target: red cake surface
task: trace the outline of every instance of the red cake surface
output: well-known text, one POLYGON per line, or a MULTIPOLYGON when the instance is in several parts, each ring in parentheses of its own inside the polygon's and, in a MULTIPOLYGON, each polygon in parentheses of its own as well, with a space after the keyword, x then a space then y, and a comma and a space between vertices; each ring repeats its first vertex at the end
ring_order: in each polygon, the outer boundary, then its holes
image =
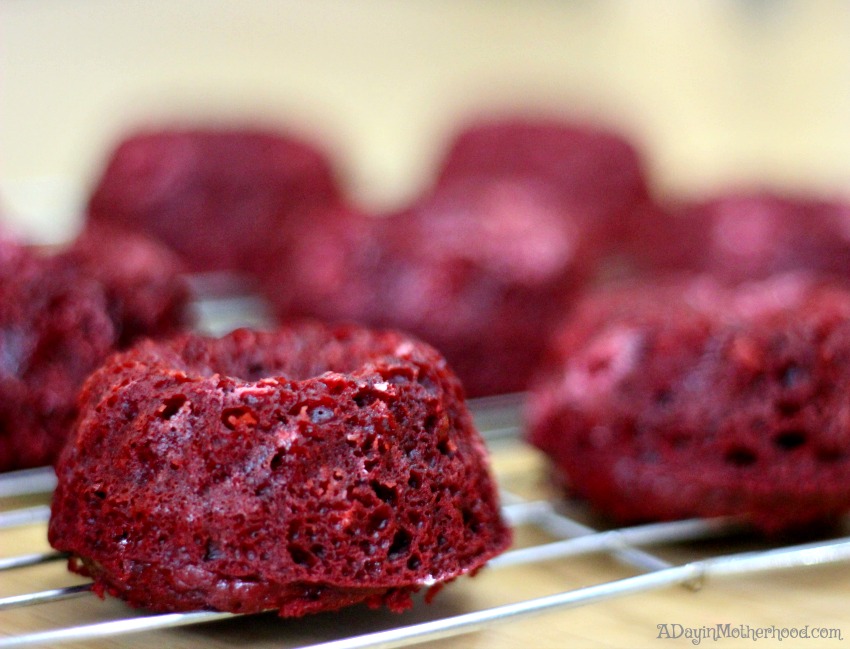
POLYGON ((544 186, 570 221, 579 222, 583 229, 596 228, 600 233, 598 258, 619 252, 642 225, 642 212, 651 202, 644 164, 635 145, 620 133, 593 125, 554 118, 517 117, 488 118, 472 122, 457 132, 448 147, 439 169, 434 191, 439 192, 446 188, 483 178, 493 181, 506 180, 544 186))
POLYGON ((178 129, 146 130, 129 136, 115 148, 89 201, 88 217, 91 222, 103 223, 143 233, 160 240, 177 252, 190 268, 201 271, 226 269, 253 270, 257 256, 264 251, 270 234, 284 226, 291 210, 308 205, 321 205, 339 202, 340 194, 334 172, 325 154, 314 145, 292 135, 251 128, 216 129, 210 128, 178 129))
POLYGON ((0 246, 0 470, 20 469, 48 463, 55 458, 66 438, 76 413, 75 402, 78 390, 89 373, 95 369, 114 348, 116 337, 114 324, 108 313, 106 297, 100 284, 59 259, 43 258, 14 243, 2 242, 0 246))
POLYGON ((327 322, 357 322, 374 324, 380 301, 386 289, 388 250, 383 241, 384 221, 349 206, 336 206, 325 209, 317 218, 315 210, 305 210, 294 215, 290 224, 310 233, 304 236, 293 237, 281 232, 270 248, 270 257, 278 263, 269 263, 263 273, 257 277, 259 287, 272 304, 279 318, 284 321, 312 318, 327 322), (317 220, 323 224, 320 228, 311 227, 317 220))
POLYGON ((304 323, 267 334, 240 330, 216 340, 188 334, 166 343, 146 342, 113 357, 86 382, 75 432, 57 467, 58 481, 48 535, 54 548, 71 553, 70 569, 94 577, 97 591, 115 594, 134 606, 161 611, 209 609, 248 613, 272 609, 291 617, 361 602, 400 611, 410 605, 410 594, 474 571, 509 544, 511 534, 502 522, 484 448, 464 403, 460 384, 434 349, 404 335, 346 327, 334 329, 304 323))
POLYGON ((723 194, 709 199, 673 207, 663 212, 654 212, 636 238, 635 255, 638 265, 648 272, 686 270, 710 273, 722 281, 733 283, 766 278, 774 274, 792 271, 806 271, 850 278, 850 201, 789 194, 766 190, 751 190, 723 194))
POLYGON ((649 194, 643 164, 633 144, 620 134, 593 126, 554 119, 513 117, 477 121, 460 130, 449 145, 438 174, 437 187, 443 187, 467 178, 483 176, 489 178, 499 177, 522 178, 543 182, 558 189, 563 198, 598 206, 598 211, 620 210, 625 206, 648 199, 649 194))
POLYGON ((68 262, 79 266, 83 272, 99 281, 104 286, 112 317, 118 331, 118 347, 124 347, 143 336, 160 338, 175 334, 188 324, 189 316, 188 302, 190 297, 188 287, 181 274, 182 265, 177 257, 165 247, 141 234, 103 226, 90 225, 62 255, 68 262))
POLYGON ((850 293, 842 288, 791 274, 726 290, 704 278, 657 284, 642 283, 586 297, 561 331, 552 370, 536 383, 529 405, 530 440, 551 458, 571 492, 586 499, 599 510, 621 523, 660 519, 741 514, 769 533, 833 519, 850 507, 850 417, 846 396, 850 387, 850 293))
POLYGON ((177 275, 172 257, 151 243, 135 237, 126 239, 98 234, 87 234, 61 253, 47 255, 7 239, 0 240, 0 471, 32 467, 54 462, 76 417, 76 397, 85 379, 110 353, 142 337, 175 333, 188 318, 188 293, 177 275))
POLYGON ((320 218, 325 227, 288 244, 284 265, 269 269, 261 283, 282 319, 307 316, 333 321, 356 321, 408 331, 429 342, 443 353, 471 396, 523 390, 543 351, 545 339, 591 271, 586 253, 595 247, 594 233, 560 212, 558 201, 542 187, 519 182, 481 180, 446 190, 421 201, 405 213, 383 218, 368 217, 346 209, 320 218))

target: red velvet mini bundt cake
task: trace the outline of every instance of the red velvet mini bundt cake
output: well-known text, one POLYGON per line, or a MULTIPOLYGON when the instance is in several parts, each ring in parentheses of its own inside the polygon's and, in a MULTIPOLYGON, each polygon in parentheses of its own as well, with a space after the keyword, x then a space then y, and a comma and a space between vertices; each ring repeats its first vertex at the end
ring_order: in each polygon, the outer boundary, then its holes
POLYGON ((304 236, 292 237, 283 232, 269 245, 269 256, 278 262, 267 264, 265 272, 257 277, 258 286, 271 303, 280 319, 284 321, 308 318, 331 322, 357 322, 374 324, 375 314, 380 312, 380 301, 386 290, 384 281, 388 279, 387 265, 390 261, 390 251, 383 241, 384 221, 349 206, 335 206, 324 210, 318 219, 323 225, 319 228, 312 227, 316 220, 315 210, 307 210, 294 214, 290 224, 310 232, 304 236))
POLYGON ((732 283, 765 278, 777 273, 802 270, 850 279, 850 202, 763 190, 752 190, 726 194, 656 212, 652 215, 636 239, 635 258, 644 271, 652 272, 676 270, 686 270, 709 273, 723 281, 732 283))
POLYGON ((450 143, 439 168, 434 191, 438 193, 446 188, 482 179, 493 182, 506 181, 543 186, 551 199, 556 199, 567 220, 580 223, 583 231, 592 228, 598 232, 596 262, 613 253, 620 254, 637 229, 642 228, 643 211, 649 208, 651 203, 647 177, 643 162, 635 145, 620 133, 588 124, 543 117, 505 117, 478 120, 459 130, 450 143))
POLYGON ((116 338, 114 321, 109 316, 106 298, 100 284, 59 259, 43 258, 16 244, 4 242, 0 246, 0 470, 27 468, 51 462, 58 453, 74 420, 77 393, 84 380, 114 348, 116 338))
POLYGON ((133 237, 126 239, 106 237, 104 233, 84 237, 59 254, 46 255, 8 240, 0 240, 0 470, 20 469, 53 462, 65 441, 76 414, 76 396, 84 380, 111 352, 143 336, 152 336, 175 332, 188 318, 188 293, 176 273, 172 257, 153 244, 133 237))
POLYGON ((643 164, 634 146, 623 135, 596 127, 549 118, 523 118, 515 117, 477 121, 463 128, 454 136, 443 159, 438 173, 437 186, 444 187, 471 177, 504 178, 525 178, 557 188, 563 198, 597 207, 598 212, 619 211, 628 206, 648 199, 649 193, 643 164))
POLYGON ((585 253, 592 248, 591 233, 562 214, 550 193, 526 184, 479 182, 441 191, 402 214, 384 218, 365 217, 347 209, 322 218, 323 230, 289 243, 284 266, 269 270, 261 282, 282 319, 307 316, 333 321, 356 321, 408 331, 437 347, 460 377, 468 394, 475 396, 521 390, 539 360, 546 336, 590 273, 585 253))
POLYGON ((175 334, 188 324, 189 314, 187 306, 190 297, 188 287, 181 274, 182 266, 176 256, 163 246, 140 234, 104 226, 90 225, 63 254, 63 258, 100 282, 104 287, 118 335, 118 347, 124 347, 143 336, 160 338, 175 334))
POLYGON ((227 269, 252 270, 257 255, 263 251, 270 234, 284 225, 291 210, 307 205, 323 205, 340 201, 340 193, 333 170, 325 154, 312 144, 290 135, 252 128, 232 129, 196 128, 152 130, 138 133, 123 140, 114 151, 89 201, 88 220, 144 233, 160 240, 177 252, 191 269, 201 271, 227 269))
POLYGON ((288 617, 363 602, 401 610, 410 605, 410 594, 476 570, 508 545, 511 535, 502 521, 482 442, 471 422, 458 381, 435 350, 401 334, 303 324, 268 334, 239 330, 218 340, 188 335, 163 344, 148 341, 113 357, 87 381, 81 396, 81 411, 74 434, 57 467, 59 481, 48 535, 53 546, 72 555, 70 569, 94 577, 97 591, 113 593, 135 606, 156 610, 213 609, 248 613, 272 609, 288 617))
POLYGON ((733 514, 744 514, 768 533, 828 520, 850 508, 850 321, 850 292, 798 276, 786 276, 725 290, 703 278, 662 285, 639 284, 586 298, 559 336, 557 367, 536 384, 529 406, 530 440, 551 457, 571 490, 619 522, 733 514))

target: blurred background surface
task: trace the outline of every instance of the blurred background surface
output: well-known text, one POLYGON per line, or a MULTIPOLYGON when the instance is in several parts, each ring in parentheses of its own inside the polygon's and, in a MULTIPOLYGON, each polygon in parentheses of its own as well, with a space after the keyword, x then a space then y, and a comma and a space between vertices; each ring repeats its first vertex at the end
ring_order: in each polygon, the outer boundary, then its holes
POLYGON ((320 135, 333 150, 356 197, 369 207, 394 207, 412 198, 426 181, 449 132, 469 115, 518 109, 555 113, 616 126, 641 142, 659 190, 680 194, 756 182, 840 192, 850 187, 850 3, 833 0, 601 0, 426 0, 392 1, 154 0, 5 0, 0 7, 0 205, 17 230, 40 241, 66 240, 77 230, 79 207, 110 146, 129 128, 139 124, 197 120, 253 120, 320 135))

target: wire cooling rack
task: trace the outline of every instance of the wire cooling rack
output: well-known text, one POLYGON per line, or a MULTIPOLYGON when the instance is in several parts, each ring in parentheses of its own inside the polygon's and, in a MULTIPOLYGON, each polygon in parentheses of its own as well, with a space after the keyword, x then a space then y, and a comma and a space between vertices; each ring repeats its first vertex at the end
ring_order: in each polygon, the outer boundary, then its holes
MULTIPOLYGON (((401 647, 471 633, 519 619, 677 585, 695 587, 716 578, 850 561, 850 537, 712 556, 675 564, 643 548, 686 544, 702 540, 741 534, 742 522, 728 519, 691 520, 598 531, 561 507, 557 500, 533 499, 503 491, 503 512, 521 540, 518 546, 492 561, 486 571, 495 572, 530 565, 563 562, 594 553, 611 554, 635 575, 494 606, 444 614, 440 609, 423 621, 407 622, 407 616, 377 615, 375 630, 332 638, 318 643, 304 644, 290 642, 286 637, 291 625, 283 625, 278 646, 338 649, 401 647), (536 535, 534 543, 522 539, 529 529, 536 535)), ((249 617, 213 612, 147 615, 125 609, 126 616, 86 624, 30 629, 0 638, 0 647, 51 646, 74 641, 87 642, 102 638, 211 623, 230 618, 249 617)), ((42 606, 64 599, 68 608, 84 597, 94 599, 87 584, 64 585, 76 578, 64 572, 64 557, 54 552, 16 553, 0 560, 2 573, 32 571, 48 563, 55 588, 0 597, 0 629, 7 633, 3 618, 25 607, 42 606)), ((479 426, 493 448, 494 456, 524 452, 518 435, 518 397, 480 400, 472 403, 479 426)), ((19 496, 51 488, 48 469, 8 474, 0 477, 2 493, 19 496)), ((0 512, 0 539, 19 526, 45 526, 48 514, 46 504, 0 512)), ((427 612, 430 607, 419 600, 415 606, 427 612)), ((310 625, 309 618, 302 618, 303 624, 310 625)), ((475 580, 470 580, 469 588, 475 588, 475 580)))
MULTIPOLYGON (((339 649, 403 647, 520 624, 523 619, 679 586, 683 597, 696 598, 695 590, 718 579, 804 568, 850 562, 850 537, 829 538, 803 544, 757 545, 746 533, 746 522, 731 519, 691 520, 603 530, 577 504, 564 502, 549 491, 540 458, 520 440, 522 394, 470 401, 478 426, 491 448, 502 493, 503 513, 516 532, 515 547, 491 562, 479 577, 453 584, 430 605, 418 598, 412 612, 400 615, 360 608, 293 620, 281 620, 272 615, 246 616, 209 612, 152 615, 130 609, 110 597, 103 603, 90 593, 90 585, 66 571, 64 557, 44 547, 33 550, 18 539, 43 538, 49 511, 47 502, 55 480, 50 468, 0 474, 0 576, 0 586, 0 647, 51 646, 75 642, 83 646, 119 646, 135 638, 133 646, 208 646, 224 636, 228 645, 316 649, 339 649), (601 556, 602 568, 594 565, 592 584, 584 575, 578 583, 569 574, 574 565, 592 555, 601 556), (541 571, 551 572, 560 588, 539 594, 529 587, 541 571), (498 578, 499 597, 491 597, 495 575, 511 573, 510 579, 498 578)), ((262 324, 265 315, 250 298, 207 300, 202 314, 205 330, 215 334, 241 324, 262 324)), ((654 639, 655 628, 645 631, 654 639)))

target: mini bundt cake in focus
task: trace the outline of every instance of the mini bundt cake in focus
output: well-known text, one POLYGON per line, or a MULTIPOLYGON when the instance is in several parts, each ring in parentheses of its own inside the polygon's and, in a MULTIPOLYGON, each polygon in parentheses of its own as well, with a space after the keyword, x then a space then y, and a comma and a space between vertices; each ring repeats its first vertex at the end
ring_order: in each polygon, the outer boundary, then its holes
POLYGON ((844 288, 793 274, 725 290, 709 279, 671 280, 663 284, 639 283, 586 297, 560 332, 553 369, 536 383, 529 403, 530 441, 549 455, 571 491, 620 523, 699 516, 744 515, 767 533, 833 520, 850 507, 850 310, 850 293, 844 288))
POLYGON ((70 569, 94 577, 97 592, 114 594, 134 606, 161 611, 209 609, 248 613, 272 609, 290 617, 362 602, 401 610, 411 605, 410 594, 473 572, 510 543, 510 532, 502 522, 482 440, 473 426, 459 382, 434 349, 402 334, 302 324, 267 333, 238 330, 218 340, 189 334, 163 343, 147 341, 113 357, 85 383, 76 430, 57 467, 59 480, 48 534, 53 547, 71 554, 70 569))

